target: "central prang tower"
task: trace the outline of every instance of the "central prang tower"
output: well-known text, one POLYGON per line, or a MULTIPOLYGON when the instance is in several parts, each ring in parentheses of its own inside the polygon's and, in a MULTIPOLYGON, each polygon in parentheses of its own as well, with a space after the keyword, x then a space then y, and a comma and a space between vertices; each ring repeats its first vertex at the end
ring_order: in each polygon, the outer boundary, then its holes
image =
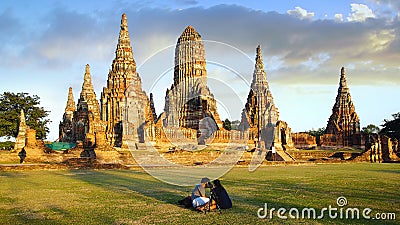
POLYGON ((215 129, 223 128, 217 111, 216 102, 207 85, 207 77, 205 53, 204 46, 199 33, 189 25, 178 39, 175 51, 174 82, 171 86, 171 89, 167 89, 165 100, 165 117, 162 124, 167 127, 181 127, 200 130, 201 126, 201 120, 207 118, 212 119, 207 121, 213 121, 215 129))
POLYGON ((133 56, 128 29, 128 23, 126 14, 122 15, 119 37, 117 47, 115 53, 115 58, 112 63, 111 68, 109 71, 107 82, 107 86, 103 88, 103 92, 101 94, 101 119, 106 122, 106 141, 113 146, 121 146, 122 142, 122 127, 123 114, 125 107, 125 92, 130 85, 139 86, 141 90, 141 80, 136 71, 136 64, 133 56))

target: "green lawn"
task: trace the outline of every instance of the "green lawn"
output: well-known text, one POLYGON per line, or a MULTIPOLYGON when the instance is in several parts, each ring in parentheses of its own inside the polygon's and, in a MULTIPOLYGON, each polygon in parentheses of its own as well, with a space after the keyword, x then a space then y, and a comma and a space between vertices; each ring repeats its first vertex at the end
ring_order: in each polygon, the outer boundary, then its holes
POLYGON ((283 224, 400 224, 400 199, 399 194, 400 164, 385 164, 353 163, 351 164, 324 164, 265 166, 250 173, 247 168, 235 168, 221 178, 233 201, 234 207, 219 214, 215 212, 204 214, 179 207, 175 202, 190 193, 192 187, 180 187, 161 182, 141 170, 76 170, 5 172, 0 172, 0 224, 151 224, 155 223, 172 224, 238 224, 264 224, 268 223, 283 224), (323 207, 337 207, 336 200, 340 196, 347 197, 348 205, 344 207, 356 207, 361 210, 368 207, 372 209, 371 217, 378 213, 396 212, 396 220, 361 220, 329 219, 326 211, 324 219, 315 220, 309 219, 279 219, 275 213, 273 218, 261 219, 257 217, 257 210, 268 202, 268 208, 299 208, 315 208, 318 214, 323 207))

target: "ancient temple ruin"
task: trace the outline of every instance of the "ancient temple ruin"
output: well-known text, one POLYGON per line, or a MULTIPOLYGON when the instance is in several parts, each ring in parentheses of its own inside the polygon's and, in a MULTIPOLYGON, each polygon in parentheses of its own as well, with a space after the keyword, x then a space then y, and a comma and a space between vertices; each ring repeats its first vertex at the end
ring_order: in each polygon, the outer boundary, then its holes
POLYGON ((90 69, 88 63, 85 68, 84 81, 82 85, 82 89, 78 101, 76 110, 74 113, 74 130, 76 141, 83 141, 90 142, 92 144, 100 144, 102 138, 104 134, 104 129, 105 127, 100 119, 100 109, 98 100, 96 98, 91 78, 90 69))
MULTIPOLYGON (((226 143, 230 142, 252 144, 258 148, 271 149, 273 145, 278 151, 294 148, 294 144, 307 148, 315 146, 315 139, 304 134, 297 134, 292 137, 291 129, 285 121, 279 120, 279 113, 272 96, 264 66, 261 47, 257 47, 252 81, 246 104, 243 110, 239 130, 233 131, 224 130, 217 110, 216 101, 207 84, 207 75, 205 51, 201 36, 193 27, 188 26, 178 39, 175 49, 173 84, 166 92, 164 111, 158 117, 155 111, 153 95, 148 96, 142 89, 142 81, 136 70, 136 63, 134 59, 129 35, 127 16, 122 14, 119 36, 114 59, 108 74, 107 83, 102 92, 99 105, 92 84, 89 65, 86 66, 83 85, 77 104, 75 104, 72 89, 69 89, 67 105, 59 129, 61 141, 70 142, 81 141, 85 143, 97 146, 105 144, 112 146, 127 146, 128 140, 135 143, 156 142, 165 142, 173 145, 190 144, 226 143)), ((352 146, 361 144, 360 125, 347 85, 344 68, 342 68, 338 93, 325 134, 320 138, 322 145, 335 145, 352 146)))
POLYGON ((76 111, 76 107, 73 94, 72 87, 69 87, 67 105, 66 103, 65 111, 63 115, 63 118, 59 125, 59 140, 62 142, 75 142, 75 137, 74 133, 73 120, 74 112, 76 111))
POLYGON ((264 67, 262 56, 261 48, 259 45, 256 50, 256 59, 255 68, 253 74, 253 78, 245 107, 246 115, 246 120, 242 120, 240 127, 244 126, 248 126, 252 129, 258 128, 263 129, 266 127, 275 126, 277 122, 279 117, 279 113, 277 108, 274 103, 267 79, 267 76, 264 67))
POLYGON ((205 135, 204 137, 207 138, 215 131, 222 128, 222 124, 217 109, 216 102, 213 95, 207 86, 207 76, 205 52, 203 43, 200 34, 192 27, 189 25, 178 39, 175 50, 174 82, 171 86, 171 88, 167 90, 165 100, 165 115, 163 115, 163 126, 169 128, 186 128, 198 131, 198 136, 205 135))
POLYGON ((103 92, 101 94, 101 119, 106 122, 106 142, 113 146, 122 146, 123 118, 123 113, 126 105, 125 100, 125 92, 130 85, 133 85, 137 91, 140 85, 141 90, 141 81, 139 76, 136 71, 136 63, 133 56, 128 29, 128 23, 126 14, 122 15, 120 30, 117 47, 115 53, 115 58, 112 63, 111 68, 108 73, 107 86, 103 88, 103 92))
POLYGON ((148 97, 142 89, 142 85, 140 77, 136 74, 131 81, 125 92, 124 105, 123 111, 122 130, 122 146, 125 147, 129 146, 128 140, 135 144, 140 143, 144 143, 147 141, 154 141, 154 118, 156 117, 155 113, 154 104, 148 97))
POLYGON ((100 145, 104 143, 104 134, 105 126, 104 122, 100 120, 100 109, 98 101, 95 94, 91 78, 90 69, 89 65, 86 65, 85 69, 84 80, 76 108, 73 98, 72 88, 70 86, 69 90, 68 99, 63 118, 63 120, 59 125, 60 141, 67 142, 74 142, 78 141, 90 146, 95 144, 100 145))
POLYGON ((19 151, 26 146, 26 143, 27 131, 29 128, 26 123, 24 111, 21 109, 20 113, 19 126, 18 134, 16 138, 14 147, 14 151, 19 151))
POLYGON ((250 138, 257 142, 258 147, 266 148, 270 148, 272 144, 274 136, 274 131, 279 118, 279 113, 277 108, 274 103, 271 91, 269 87, 262 57, 261 47, 259 45, 256 50, 255 67, 253 74, 253 77, 245 108, 242 113, 242 117, 239 129, 243 130, 250 129, 250 138))
POLYGON ((360 125, 359 118, 355 110, 353 102, 351 98, 349 89, 347 85, 345 69, 343 66, 341 70, 339 86, 337 95, 335 103, 332 109, 332 114, 328 121, 326 130, 325 135, 321 137, 321 141, 322 145, 345 146, 360 146, 361 144, 360 125))

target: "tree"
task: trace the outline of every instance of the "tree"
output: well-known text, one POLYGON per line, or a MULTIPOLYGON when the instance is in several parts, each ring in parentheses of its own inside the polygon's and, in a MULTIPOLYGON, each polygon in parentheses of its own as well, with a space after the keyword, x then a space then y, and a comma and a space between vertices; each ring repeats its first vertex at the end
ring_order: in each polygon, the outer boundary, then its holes
POLYGON ((383 125, 380 125, 383 127, 379 134, 388 136, 389 138, 400 140, 400 112, 398 113, 392 114, 393 119, 391 120, 385 119, 383 125))
POLYGON ((235 121, 231 121, 231 129, 234 130, 238 130, 239 129, 240 121, 238 120, 233 120, 235 121))
POLYGON ((323 136, 321 135, 325 134, 325 132, 326 128, 324 127, 320 128, 316 129, 318 130, 314 130, 314 127, 313 129, 306 132, 307 133, 312 136, 316 137, 323 136))
POLYGON ((361 132, 365 134, 372 134, 376 133, 375 134, 380 132, 380 128, 377 126, 373 124, 370 124, 365 127, 363 127, 361 132))
POLYGON ((36 130, 36 138, 40 139, 44 139, 49 131, 47 124, 51 122, 50 120, 46 118, 49 114, 49 111, 45 111, 43 107, 39 107, 40 103, 40 99, 37 95, 29 96, 28 93, 19 93, 15 94, 10 92, 5 92, 2 94, 0 94, 0 136, 4 136, 8 138, 17 136, 19 127, 20 117, 20 113, 21 109, 24 110, 25 115, 26 119, 26 124, 31 128, 36 130))
POLYGON ((229 119, 225 119, 223 122, 223 128, 230 131, 232 129, 230 120, 229 119))

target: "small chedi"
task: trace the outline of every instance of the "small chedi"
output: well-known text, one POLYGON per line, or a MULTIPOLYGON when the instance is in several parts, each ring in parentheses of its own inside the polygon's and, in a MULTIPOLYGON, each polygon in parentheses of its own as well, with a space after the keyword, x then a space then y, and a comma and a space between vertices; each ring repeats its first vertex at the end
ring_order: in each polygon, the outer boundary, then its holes
POLYGON ((24 148, 28 156, 28 158, 32 159, 32 156, 39 156, 43 154, 43 151, 39 148, 43 147, 43 141, 40 141, 36 140, 36 130, 29 127, 26 122, 25 114, 23 109, 21 109, 20 114, 19 124, 17 137, 15 138, 14 152, 19 152, 24 148))
POLYGON ((255 68, 253 74, 253 78, 245 107, 242 113, 242 118, 239 127, 240 130, 245 130, 249 129, 249 141, 257 142, 256 147, 266 148, 269 149, 273 146, 278 149, 282 149, 293 148, 293 144, 291 136, 291 130, 285 121, 279 121, 279 114, 278 109, 275 105, 273 99, 269 86, 266 73, 264 69, 264 64, 262 58, 262 53, 261 48, 259 45, 256 50, 255 68))
POLYGON ((20 118, 18 134, 16 138, 14 147, 14 151, 19 151, 23 148, 25 147, 26 143, 27 131, 29 128, 26 124, 25 115, 23 110, 21 108, 20 114, 20 118))
POLYGON ((59 125, 59 133, 60 141, 63 142, 75 142, 76 140, 74 133, 74 127, 73 122, 74 112, 76 111, 76 107, 74 99, 72 87, 69 87, 68 96, 68 98, 63 118, 59 125))
POLYGON ((73 142, 80 141, 90 146, 96 144, 101 146, 104 142, 104 134, 105 126, 104 122, 100 120, 100 110, 98 101, 95 94, 91 78, 90 69, 89 65, 86 65, 85 69, 84 80, 76 108, 73 99, 72 87, 69 88, 68 99, 62 121, 59 126, 60 141, 67 142, 73 142))
POLYGON ((84 81, 82 85, 82 88, 75 112, 74 113, 74 130, 76 141, 86 141, 88 145, 94 145, 95 142, 98 145, 102 144, 103 140, 104 132, 104 126, 100 118, 100 109, 98 100, 96 98, 91 78, 90 69, 88 63, 85 68, 84 81))
POLYGON ((332 109, 332 114, 328 120, 327 127, 325 133, 321 138, 321 146, 361 146, 361 142, 360 125, 359 118, 355 110, 354 104, 351 98, 349 89, 347 85, 345 69, 343 66, 341 70, 339 86, 337 95, 335 103, 332 109))

